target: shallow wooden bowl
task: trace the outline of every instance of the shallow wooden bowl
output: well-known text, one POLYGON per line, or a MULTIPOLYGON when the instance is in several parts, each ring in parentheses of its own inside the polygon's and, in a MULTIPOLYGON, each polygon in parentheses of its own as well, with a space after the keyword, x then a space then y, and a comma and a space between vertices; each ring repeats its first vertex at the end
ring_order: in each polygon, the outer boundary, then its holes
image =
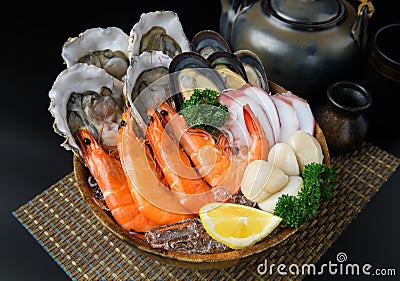
MULTIPOLYGON (((241 262, 253 259, 266 252, 284 241, 298 230, 293 228, 280 226, 264 239, 252 246, 241 250, 233 250, 228 252, 212 254, 187 254, 182 252, 152 248, 145 240, 138 236, 131 235, 117 224, 112 217, 97 204, 94 199, 93 188, 89 187, 88 180, 90 173, 81 160, 76 155, 73 160, 74 172, 79 189, 85 201, 99 221, 103 225, 117 237, 126 243, 134 247, 141 253, 163 263, 183 268, 200 269, 214 269, 234 266, 241 262)), ((315 136, 320 143, 324 154, 324 163, 328 165, 330 158, 328 148, 323 134, 317 123, 315 130, 315 136)), ((282 93, 287 91, 278 85, 270 81, 271 93, 282 93)))

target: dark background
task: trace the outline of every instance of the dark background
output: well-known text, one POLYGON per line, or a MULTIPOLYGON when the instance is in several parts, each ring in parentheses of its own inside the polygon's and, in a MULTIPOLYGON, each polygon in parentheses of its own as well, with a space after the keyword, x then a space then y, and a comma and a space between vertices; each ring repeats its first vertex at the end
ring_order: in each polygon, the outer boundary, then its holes
MULTIPOLYGON (((62 138, 55 134, 52 128, 53 119, 48 111, 49 102, 48 93, 57 75, 65 68, 61 56, 61 47, 68 37, 74 37, 88 28, 115 26, 122 28, 127 34, 138 20, 141 13, 164 9, 177 12, 186 34, 189 39, 200 30, 211 29, 218 31, 220 4, 218 0, 188 1, 183 2, 147 0, 138 2, 130 1, 121 3, 113 1, 101 4, 94 2, 89 4, 68 2, 60 2, 55 6, 41 6, 36 3, 29 6, 16 1, 7 9, 2 8, 0 16, 1 28, 1 53, 0 68, 1 102, 0 112, 1 116, 0 145, 1 153, 0 182, 2 194, 0 195, 1 221, 0 244, 0 280, 69 280, 67 275, 12 215, 12 212, 57 181, 72 171, 72 153, 61 147, 62 138)), ((360 263, 368 263, 380 268, 396 268, 398 281, 400 274, 400 259, 398 255, 400 247, 399 206, 400 190, 400 173, 398 170, 367 205, 360 214, 321 259, 320 263, 335 262, 338 252, 346 252, 349 262, 360 263)), ((370 116, 374 121, 368 137, 370 141, 400 158, 400 144, 398 120, 386 120, 380 112, 375 110, 370 116), (380 124, 392 124, 391 136, 379 128, 380 124)), ((379 27, 389 23, 400 22, 400 18, 394 5, 395 1, 373 1, 376 8, 375 16, 369 21, 368 32, 370 39, 379 27)), ((305 280, 343 280, 341 276, 323 276, 318 278, 309 277, 305 280)), ((388 102, 398 102, 400 93, 396 92, 388 102)), ((367 280, 388 280, 384 277, 377 279, 371 278, 367 280)), ((377 94, 373 98, 380 98, 377 94)))

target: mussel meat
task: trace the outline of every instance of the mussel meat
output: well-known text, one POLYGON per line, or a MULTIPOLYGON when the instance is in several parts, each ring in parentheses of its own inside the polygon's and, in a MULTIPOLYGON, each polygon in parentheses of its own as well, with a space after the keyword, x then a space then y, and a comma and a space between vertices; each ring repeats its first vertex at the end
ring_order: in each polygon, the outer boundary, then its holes
POLYGON ((236 56, 236 55, 230 52, 223 51, 219 51, 213 53, 207 58, 210 62, 213 67, 217 70, 219 70, 224 80, 226 87, 236 89, 241 87, 248 82, 247 74, 243 65, 240 60, 236 56))
POLYGON ((270 92, 269 87, 268 81, 265 69, 263 64, 258 56, 253 52, 249 50, 239 50, 234 52, 235 56, 239 59, 244 67, 246 73, 248 78, 248 82, 254 86, 259 87, 263 89, 268 92, 270 92))
POLYGON ((171 62, 169 68, 169 72, 171 74, 171 85, 174 93, 180 93, 174 97, 178 96, 181 98, 175 98, 175 102, 178 109, 179 109, 183 101, 189 99, 195 89, 203 89, 207 88, 216 90, 220 92, 227 88, 221 75, 215 71, 211 63, 198 53, 190 51, 191 52, 184 52, 174 57, 171 62))

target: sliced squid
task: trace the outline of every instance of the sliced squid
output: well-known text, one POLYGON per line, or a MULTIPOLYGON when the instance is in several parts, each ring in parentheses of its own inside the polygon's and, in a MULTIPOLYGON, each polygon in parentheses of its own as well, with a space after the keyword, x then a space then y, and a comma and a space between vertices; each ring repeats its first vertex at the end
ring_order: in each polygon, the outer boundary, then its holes
POLYGON ((280 125, 280 135, 279 142, 287 143, 288 137, 296 131, 300 129, 300 124, 299 120, 298 115, 293 105, 292 101, 286 98, 281 95, 271 95, 271 99, 272 99, 277 109, 279 117, 280 125))
POLYGON ((292 103, 293 107, 296 111, 299 122, 299 129, 304 131, 312 135, 314 135, 315 125, 315 119, 311 110, 310 106, 307 101, 303 99, 289 91, 281 95, 292 103))
POLYGON ((232 135, 232 142, 231 142, 233 146, 241 147, 245 145, 251 146, 251 138, 249 133, 246 128, 243 113, 243 105, 249 104, 250 107, 259 120, 262 125, 268 141, 270 147, 275 143, 274 134, 264 107, 257 101, 259 100, 253 98, 243 91, 242 92, 243 87, 236 90, 232 90, 221 94, 219 100, 222 104, 227 106, 229 111, 229 116, 223 127, 229 131, 232 135))
MULTIPOLYGON (((248 86, 244 88, 245 94, 254 99, 261 105, 269 121, 273 131, 274 139, 274 143, 278 142, 280 138, 281 132, 281 123, 277 109, 272 99, 270 94, 264 90, 258 87, 248 86)), ((270 147, 272 146, 270 143, 270 147)))
POLYGON ((271 147, 276 143, 279 138, 280 132, 280 125, 279 116, 276 107, 269 94, 265 91, 263 89, 247 84, 238 89, 225 92, 221 94, 219 101, 223 104, 227 106, 230 113, 230 116, 224 126, 224 128, 231 132, 233 139, 233 143, 242 145, 251 143, 250 140, 250 136, 246 130, 241 128, 246 128, 244 124, 244 120, 242 112, 242 108, 245 104, 249 104, 251 108, 261 123, 270 147, 271 147))

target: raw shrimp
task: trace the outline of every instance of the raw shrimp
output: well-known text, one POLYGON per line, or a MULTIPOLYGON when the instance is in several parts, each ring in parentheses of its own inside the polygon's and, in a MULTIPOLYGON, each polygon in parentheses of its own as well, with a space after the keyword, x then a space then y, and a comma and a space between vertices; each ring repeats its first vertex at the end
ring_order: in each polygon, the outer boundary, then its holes
POLYGON ((160 225, 164 225, 180 221, 189 218, 194 218, 195 216, 191 211, 182 206, 171 190, 163 184, 162 175, 158 174, 159 169, 156 168, 156 164, 147 145, 143 137, 139 136, 130 114, 131 109, 127 108, 121 119, 123 123, 118 132, 118 150, 121 163, 127 177, 131 193, 141 213, 151 220, 160 225))
POLYGON ((132 197, 129 187, 128 182, 120 162, 113 156, 103 150, 103 149, 87 129, 78 129, 75 134, 83 154, 84 160, 90 172, 95 179, 99 187, 103 194, 106 203, 113 217, 121 227, 128 231, 144 232, 160 225, 145 217, 139 210, 138 207, 132 197))

